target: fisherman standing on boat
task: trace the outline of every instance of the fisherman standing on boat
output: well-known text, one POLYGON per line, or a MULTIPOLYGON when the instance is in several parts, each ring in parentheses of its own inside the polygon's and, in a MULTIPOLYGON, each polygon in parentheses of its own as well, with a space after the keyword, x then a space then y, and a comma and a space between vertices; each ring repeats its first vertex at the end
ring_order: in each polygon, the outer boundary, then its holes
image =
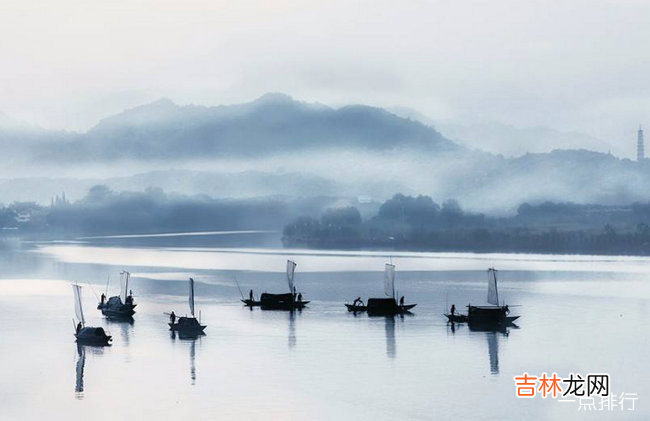
POLYGON ((353 302, 353 306, 356 307, 358 303, 360 306, 362 303, 361 297, 357 297, 353 302))
POLYGON ((404 304, 404 299, 405 297, 403 296, 401 297, 399 303, 400 301, 400 306, 403 306, 404 304))
POLYGON ((101 296, 101 304, 103 305, 105 303, 106 297, 105 293, 102 293, 101 296))
POLYGON ((454 316, 456 309, 455 304, 452 304, 450 311, 451 315, 454 316))
POLYGON ((80 322, 79 322, 76 327, 76 334, 79 334, 80 330, 81 332, 82 327, 82 323, 80 322))
POLYGON ((298 302, 302 302, 302 295, 300 292, 297 297, 298 302))
POLYGON ((253 291, 254 290, 250 289, 249 294, 249 299, 252 303, 253 301, 253 291))
POLYGON ((173 310, 170 315, 170 321, 172 325, 174 325, 176 318, 176 316, 173 310))

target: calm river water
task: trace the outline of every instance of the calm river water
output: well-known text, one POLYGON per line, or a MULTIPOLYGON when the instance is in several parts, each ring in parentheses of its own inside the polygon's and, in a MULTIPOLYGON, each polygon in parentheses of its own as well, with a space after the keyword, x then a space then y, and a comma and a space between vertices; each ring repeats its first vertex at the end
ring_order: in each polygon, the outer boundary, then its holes
POLYGON ((282 249, 277 242, 278 233, 239 232, 198 235, 134 236, 81 239, 75 242, 15 244, 0 253, 0 419, 287 419, 500 419, 650 419, 650 387, 643 376, 650 374, 648 327, 650 323, 650 258, 622 257, 439 253, 314 251, 282 249), (523 374, 609 373, 613 395, 637 393, 632 412, 630 400, 611 410, 579 410, 579 402, 561 402, 552 398, 517 399, 514 377, 523 374), (499 268, 499 294, 521 317, 516 326, 500 331, 473 331, 465 325, 449 326, 441 314, 452 303, 462 310, 466 304, 485 304, 487 267, 499 268), (349 314, 343 305, 358 296, 365 298, 383 295, 383 265, 390 260, 396 265, 396 289, 409 302, 418 303, 411 316, 384 318, 349 314), (240 302, 240 290, 286 292, 284 269, 287 257, 297 261, 296 286, 311 303, 307 309, 294 313, 243 308, 240 302), (110 276, 109 296, 118 294, 120 270, 130 270, 137 309, 133 324, 107 321, 94 307, 110 276), (115 339, 111 348, 77 347, 72 336, 74 313, 71 280, 84 284, 84 307, 88 324, 107 328, 115 339), (196 279, 196 305, 207 328, 205 337, 186 341, 169 334, 165 312, 187 313, 187 277, 196 279))

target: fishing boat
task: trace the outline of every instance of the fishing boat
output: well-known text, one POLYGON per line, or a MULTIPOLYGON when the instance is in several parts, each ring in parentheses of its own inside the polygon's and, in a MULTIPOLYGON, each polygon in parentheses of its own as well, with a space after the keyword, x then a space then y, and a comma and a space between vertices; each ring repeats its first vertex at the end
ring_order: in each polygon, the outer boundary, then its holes
POLYGON ((366 305, 362 303, 345 304, 349 312, 360 312, 367 311, 369 315, 391 315, 407 313, 418 304, 402 304, 402 299, 400 299, 400 304, 397 303, 394 282, 395 284, 395 265, 386 262, 384 274, 384 292, 388 298, 369 298, 366 305))
POLYGON ((189 278, 189 305, 191 317, 184 316, 176 318, 173 314, 169 324, 171 330, 179 332, 179 335, 198 335, 202 334, 207 325, 201 325, 199 320, 195 317, 194 290, 194 282, 193 278, 189 278))
POLYGON ((293 260, 287 260, 286 274, 290 293, 277 294, 261 293, 259 304, 262 310, 291 310, 302 309, 311 301, 302 301, 302 293, 296 293, 296 289, 294 283, 294 279, 296 264, 293 260))
POLYGON ((135 312, 134 308, 138 305, 133 301, 133 297, 129 289, 130 274, 127 270, 120 273, 120 295, 111 297, 104 303, 105 294, 102 294, 102 301, 98 304, 97 309, 101 310, 102 314, 107 317, 114 318, 131 318, 135 312))
POLYGON ((85 325, 85 320, 81 298, 81 286, 75 283, 72 286, 74 294, 75 304, 75 313, 77 320, 75 326, 75 331, 74 335, 76 339, 77 343, 89 345, 107 346, 112 339, 112 337, 106 333, 102 327, 90 327, 85 325))
POLYGON ((498 292, 497 270, 493 268, 488 268, 488 287, 487 302, 492 305, 482 306, 477 306, 467 305, 468 311, 467 315, 455 315, 445 314, 449 321, 455 321, 459 318, 476 327, 480 327, 480 325, 507 325, 511 324, 521 316, 509 316, 510 310, 507 305, 500 304, 498 292))

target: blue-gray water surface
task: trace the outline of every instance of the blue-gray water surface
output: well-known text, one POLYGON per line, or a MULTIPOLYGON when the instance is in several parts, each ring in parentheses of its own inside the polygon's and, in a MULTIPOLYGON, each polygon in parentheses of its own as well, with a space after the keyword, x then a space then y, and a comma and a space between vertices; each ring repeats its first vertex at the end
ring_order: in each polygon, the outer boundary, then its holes
POLYGON ((650 388, 643 377, 649 373, 650 259, 637 257, 559 256, 488 254, 286 250, 277 244, 278 233, 241 232, 136 237, 87 238, 72 242, 17 243, 0 251, 0 419, 188 419, 475 419, 650 419, 650 388), (609 373, 612 394, 636 393, 635 410, 623 409, 579 411, 579 404, 549 398, 518 399, 513 377, 523 374, 609 373), (516 325, 501 331, 473 331, 465 325, 448 326, 442 314, 452 303, 462 310, 466 304, 486 304, 486 268, 499 268, 499 294, 521 318, 516 325), (409 302, 417 303, 412 315, 390 318, 350 314, 343 305, 358 296, 365 298, 383 295, 383 265, 390 260, 396 265, 396 289, 409 302), (288 289, 284 272, 287 257, 297 261, 296 285, 311 305, 299 312, 249 310, 240 304, 240 292, 284 292, 288 289), (119 272, 125 268, 133 274, 131 284, 138 307, 133 323, 110 322, 96 309, 97 297, 108 286, 109 295, 117 295, 119 272), (113 334, 113 346, 102 348, 75 345, 71 281, 84 285, 83 303, 88 325, 102 326, 113 334), (187 278, 196 279, 196 305, 207 334, 193 341, 170 335, 165 312, 187 313, 187 278))

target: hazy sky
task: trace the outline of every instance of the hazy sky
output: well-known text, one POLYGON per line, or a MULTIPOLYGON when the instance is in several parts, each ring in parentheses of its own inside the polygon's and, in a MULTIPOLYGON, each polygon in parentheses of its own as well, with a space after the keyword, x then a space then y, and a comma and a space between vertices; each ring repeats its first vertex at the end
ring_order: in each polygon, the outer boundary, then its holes
POLYGON ((546 125, 562 130, 580 130, 618 145, 632 141, 639 123, 650 124, 650 1, 502 1, 316 1, 122 1, 64 0, 36 2, 4 0, 0 5, 0 110, 17 118, 35 122, 47 128, 85 129, 107 114, 165 96, 181 104, 192 103, 211 105, 247 101, 269 91, 284 92, 300 99, 334 105, 356 102, 385 106, 409 106, 433 118, 475 122, 492 120, 523 126, 546 125))

